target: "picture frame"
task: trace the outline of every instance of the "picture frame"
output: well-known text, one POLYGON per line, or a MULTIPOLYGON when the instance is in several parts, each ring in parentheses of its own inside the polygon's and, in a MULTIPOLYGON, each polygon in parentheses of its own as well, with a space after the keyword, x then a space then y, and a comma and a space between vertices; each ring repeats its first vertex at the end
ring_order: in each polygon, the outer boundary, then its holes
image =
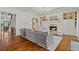
POLYGON ((38 24, 38 19, 36 18, 32 18, 32 30, 35 30, 33 31, 37 30, 38 24))
POLYGON ((69 12, 65 13, 64 12, 63 17, 65 20, 70 19, 75 19, 77 15, 76 16, 76 11, 73 11, 69 12))

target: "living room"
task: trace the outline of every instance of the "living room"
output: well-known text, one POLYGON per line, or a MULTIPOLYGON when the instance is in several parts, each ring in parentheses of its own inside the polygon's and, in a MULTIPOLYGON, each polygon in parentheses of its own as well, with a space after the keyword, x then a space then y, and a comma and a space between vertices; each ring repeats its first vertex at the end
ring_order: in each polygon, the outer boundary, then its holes
MULTIPOLYGON (((12 20, 16 20, 11 22, 11 23, 13 22, 12 26, 9 27, 9 29, 7 29, 8 32, 7 33, 8 36, 11 36, 11 33, 14 33, 14 35, 13 36, 18 36, 19 38, 17 41, 15 37, 15 40, 10 37, 10 39, 12 39, 12 43, 10 42, 11 40, 8 40, 8 38, 6 39, 6 37, 5 37, 7 35, 4 33, 4 31, 1 31, 1 42, 2 42, 0 46, 1 46, 1 50, 15 50, 16 51, 20 50, 21 52, 22 50, 28 51, 29 50, 30 51, 30 50, 33 50, 34 51, 37 50, 38 52, 39 50, 50 50, 50 51, 71 51, 72 50, 73 51, 73 50, 79 50, 77 46, 79 46, 79 42, 78 42, 79 41, 78 38, 79 38, 79 31, 78 30, 79 30, 79 26, 78 25, 79 25, 79 20, 78 19, 79 19, 78 15, 79 16, 79 8, 78 7, 0 7, 0 11, 1 13, 0 14, 1 15, 1 20, 0 21, 1 21, 1 23, 3 23, 3 20, 2 19, 5 19, 7 17, 7 15, 12 15, 13 18, 12 18, 12 20), (25 42, 25 44, 22 45, 22 46, 25 45, 24 47, 20 47, 21 45, 20 45, 20 42, 21 40, 19 40, 20 38, 23 38, 24 41, 23 42, 26 41, 24 39, 29 40, 35 43, 36 44, 38 45, 33 47, 33 45, 29 49, 25 48, 27 44, 26 44, 26 42, 25 42), (16 46, 16 47, 13 46, 15 44, 15 41, 16 43, 19 41, 19 44, 16 46), (37 46, 41 46, 41 48, 37 49, 37 46), (8 46, 10 45, 14 47, 11 47, 9 48, 8 46), (11 31, 12 30, 12 27, 14 29, 13 32, 11 31), (16 48, 16 47, 18 47, 18 45, 19 45, 20 48, 16 48), (8 44, 10 42, 10 44, 8 44), (14 49, 15 47, 16 49, 14 49), (44 47, 45 49, 43 49, 44 47), (10 49, 13 48, 13 49, 10 49), (2 15, 4 15, 2 16, 2 15), (5 16, 3 17, 3 16, 5 16), (4 44, 4 43, 6 43, 4 44), (62 48, 62 47, 64 47, 62 48), (16 16, 15 16, 16 15, 16 16), (4 34, 3 33, 4 33, 4 34), (3 38, 2 38, 3 37, 3 38), (5 37, 5 38, 4 37, 5 37), (13 45, 12 44, 13 44, 13 45), (8 48, 7 47, 8 47, 8 48), (36 48, 35 48, 36 47, 36 48), (23 49, 22 49, 23 48, 23 49), (32 49, 33 48, 33 49, 32 49)), ((4 28, 5 29, 4 27, 6 26, 3 26, 1 27, 2 30, 4 28)), ((7 20, 11 16, 8 16, 7 20)), ((29 42, 28 45, 30 45, 29 42)), ((5 21, 5 20, 4 20, 5 21)), ((4 22, 5 23, 5 22, 4 22)))

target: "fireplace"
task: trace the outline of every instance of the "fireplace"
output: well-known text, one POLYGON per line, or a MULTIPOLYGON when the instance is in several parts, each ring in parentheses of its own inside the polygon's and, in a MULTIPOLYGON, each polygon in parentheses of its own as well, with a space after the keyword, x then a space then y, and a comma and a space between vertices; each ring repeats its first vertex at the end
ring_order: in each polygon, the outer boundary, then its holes
POLYGON ((57 31, 57 27, 58 26, 54 25, 49 27, 50 29, 50 31, 57 31))
POLYGON ((51 25, 50 24, 49 29, 51 34, 57 34, 57 25, 55 24, 51 25))

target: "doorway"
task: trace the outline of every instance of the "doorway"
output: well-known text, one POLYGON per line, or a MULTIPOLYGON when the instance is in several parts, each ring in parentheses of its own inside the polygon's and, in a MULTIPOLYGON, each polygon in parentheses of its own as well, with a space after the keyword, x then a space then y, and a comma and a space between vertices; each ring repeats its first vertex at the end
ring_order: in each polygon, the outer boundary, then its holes
POLYGON ((0 25, 0 43, 1 41, 0 45, 4 46, 2 47, 6 47, 6 45, 10 44, 7 42, 10 42, 11 38, 16 35, 16 27, 15 29, 16 21, 16 15, 11 13, 5 12, 1 12, 1 16, 0 25))

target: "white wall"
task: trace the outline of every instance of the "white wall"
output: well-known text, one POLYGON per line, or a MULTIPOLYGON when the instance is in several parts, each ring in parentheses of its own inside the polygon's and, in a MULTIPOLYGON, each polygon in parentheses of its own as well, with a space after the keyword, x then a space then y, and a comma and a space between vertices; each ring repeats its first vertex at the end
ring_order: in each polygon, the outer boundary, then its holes
POLYGON ((4 7, 2 8, 0 8, 0 12, 3 11, 3 12, 7 12, 16 14, 16 35, 20 35, 20 29, 22 28, 26 28, 31 29, 32 27, 32 17, 37 17, 37 15, 31 12, 26 12, 12 8, 9 8, 5 7, 7 8, 4 7))
MULTIPOLYGON (((50 17, 50 16, 58 16, 60 21, 59 23, 59 26, 58 26, 58 32, 61 32, 62 34, 67 34, 67 35, 76 35, 76 29, 74 28, 74 19, 73 20, 67 20, 67 21, 63 19, 63 14, 67 12, 71 12, 71 11, 77 11, 77 9, 76 8, 61 8, 61 9, 55 11, 55 12, 52 12, 46 16, 50 17), (67 27, 68 29, 65 28, 67 27), (58 11, 56 12, 56 11, 58 11), (68 24, 68 23, 70 23, 68 24), (72 27, 72 28, 71 28, 72 27), (70 29, 70 30, 69 30, 70 29)), ((44 25, 46 28, 47 24, 44 25)), ((43 16, 43 15, 40 15, 43 16)))
MULTIPOLYGON (((71 19, 67 20, 62 19, 62 29, 63 33, 68 35, 72 35, 76 36, 76 32, 75 23, 75 19, 71 19)), ((73 11, 77 11, 77 8, 66 8, 68 9, 64 9, 62 12, 62 16, 63 14, 64 13, 73 11)), ((63 16, 62 17, 63 19, 63 16)))
MULTIPOLYGON (((32 12, 28 12, 26 11, 25 13, 24 11, 18 10, 17 9, 13 9, 13 8, 0 8, 0 11, 3 11, 3 12, 10 12, 10 13, 15 13, 16 14, 16 33, 18 35, 20 34, 20 28, 28 28, 28 29, 32 29, 32 17, 37 17, 38 18, 38 20, 41 20, 39 19, 40 18, 40 16, 43 16, 43 15, 37 15, 38 14, 32 13, 32 12)), ((58 30, 59 32, 62 32, 64 34, 66 31, 64 30, 65 29, 65 26, 62 25, 67 24, 65 23, 65 20, 63 20, 63 13, 68 12, 68 11, 73 11, 76 10, 76 9, 73 8, 62 8, 62 9, 59 9, 59 11, 57 10, 55 12, 52 12, 46 16, 50 17, 50 16, 58 16, 60 21, 59 24, 58 24, 59 26, 58 26, 59 27, 58 30)), ((44 24, 44 27, 47 27, 48 24, 44 24)), ((39 27, 39 30, 40 30, 41 26, 39 27)), ((69 33, 70 31, 67 31, 69 33)), ((72 24, 70 26, 72 26, 72 24)), ((75 30, 74 33, 75 33, 75 30)), ((79 19, 79 17, 78 18, 79 19)), ((48 30, 48 29, 47 30, 48 30)), ((71 30, 72 31, 72 30, 71 30)), ((78 33, 77 34, 78 34, 78 33)))
POLYGON ((32 29, 32 19, 35 15, 36 18, 35 14, 33 14, 26 12, 26 14, 18 14, 16 19, 18 19, 16 22, 17 34, 18 36, 20 33, 20 29, 23 28, 32 29))

